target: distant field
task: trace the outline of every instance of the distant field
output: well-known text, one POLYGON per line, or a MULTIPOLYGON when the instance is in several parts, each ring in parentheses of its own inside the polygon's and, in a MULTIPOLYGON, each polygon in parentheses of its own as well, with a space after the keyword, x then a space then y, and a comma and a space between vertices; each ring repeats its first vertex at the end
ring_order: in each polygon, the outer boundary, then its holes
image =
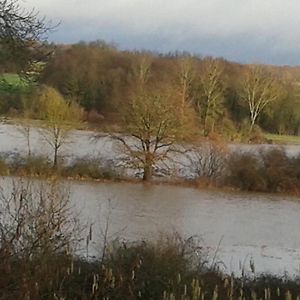
POLYGON ((265 134, 265 138, 269 140, 271 140, 275 143, 284 144, 300 144, 300 136, 281 135, 273 134, 265 134))
POLYGON ((9 73, 5 73, 7 74, 4 74, 0 76, 0 80, 3 79, 5 80, 10 84, 17 86, 26 86, 26 83, 22 80, 18 74, 9 73))

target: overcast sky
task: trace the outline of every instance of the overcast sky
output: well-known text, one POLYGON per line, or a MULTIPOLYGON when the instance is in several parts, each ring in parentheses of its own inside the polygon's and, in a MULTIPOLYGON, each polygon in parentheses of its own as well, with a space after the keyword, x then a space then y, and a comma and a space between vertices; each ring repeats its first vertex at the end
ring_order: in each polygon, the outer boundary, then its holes
POLYGON ((300 65, 300 0, 295 0, 21 0, 22 5, 29 8, 35 7, 42 14, 56 22, 62 22, 57 31, 51 35, 50 40, 55 42, 72 43, 81 41, 103 40, 116 43, 122 49, 144 49, 165 52, 180 50, 199 54, 216 56, 239 62, 256 62, 278 64, 300 65))

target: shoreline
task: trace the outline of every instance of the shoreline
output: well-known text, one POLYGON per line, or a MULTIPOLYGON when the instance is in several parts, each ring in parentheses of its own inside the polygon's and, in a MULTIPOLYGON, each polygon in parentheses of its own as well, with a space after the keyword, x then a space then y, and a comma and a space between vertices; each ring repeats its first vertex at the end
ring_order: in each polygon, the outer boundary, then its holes
MULTIPOLYGON (((292 136, 269 133, 264 133, 264 141, 260 142, 242 141, 235 141, 233 140, 229 141, 225 139, 220 135, 219 137, 221 142, 228 146, 231 145, 245 145, 252 146, 258 145, 281 146, 300 146, 300 136, 292 136), (299 137, 299 141, 294 141, 299 137), (282 137, 283 141, 280 139, 282 137)), ((102 124, 96 124, 85 122, 83 122, 82 127, 74 128, 74 132, 78 131, 82 133, 82 132, 86 132, 88 134, 94 134, 96 133, 100 135, 102 134, 106 135, 113 134, 124 134, 120 129, 120 124, 116 123, 112 123, 107 121, 108 122, 102 122, 102 124)), ((22 124, 22 121, 28 121, 33 128, 42 128, 42 120, 34 119, 27 119, 19 117, 15 118, 5 117, 0 117, 0 126, 5 125, 18 126, 22 124)), ((208 137, 199 136, 199 140, 209 140, 208 137)))
POLYGON ((191 180, 191 181, 183 179, 173 180, 158 180, 144 181, 140 179, 130 178, 131 177, 113 178, 110 179, 106 178, 98 178, 96 179, 87 177, 73 176, 64 176, 60 174, 42 174, 44 175, 12 173, 11 174, 3 175, 2 173, 1 177, 11 177, 32 179, 39 180, 55 179, 60 181, 64 181, 72 183, 93 184, 115 184, 122 183, 134 185, 155 186, 159 186, 174 187, 192 189, 200 191, 215 192, 221 193, 221 192, 237 194, 265 195, 268 196, 286 196, 294 198, 298 201, 300 200, 300 193, 294 192, 286 193, 288 192, 272 192, 252 191, 248 191, 233 187, 227 186, 217 186, 213 185, 201 184, 195 180, 191 180))

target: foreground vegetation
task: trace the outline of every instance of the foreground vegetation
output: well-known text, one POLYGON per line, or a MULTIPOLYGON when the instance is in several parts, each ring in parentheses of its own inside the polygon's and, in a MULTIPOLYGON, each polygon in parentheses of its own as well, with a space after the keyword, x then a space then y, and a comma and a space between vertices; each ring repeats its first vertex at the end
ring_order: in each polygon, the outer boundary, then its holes
POLYGON ((12 271, 8 271, 2 268, 0 279, 0 298, 5 299, 76 299, 112 299, 119 300, 128 299, 184 300, 221 299, 225 300, 240 299, 255 300, 261 299, 266 300, 275 299, 290 300, 300 298, 300 286, 298 278, 291 279, 285 276, 267 275, 269 274, 245 276, 238 278, 233 275, 226 275, 216 268, 210 266, 197 257, 195 262, 195 253, 188 241, 160 241, 159 244, 144 242, 121 244, 114 245, 101 261, 87 261, 71 255, 50 253, 40 254, 30 261, 18 259, 13 262, 5 261, 4 267, 18 270, 19 275, 12 271))
POLYGON ((1 211, 0 220, 1 239, 0 244, 0 299, 27 299, 31 300, 50 299, 151 299, 164 300, 183 299, 187 300, 218 299, 282 299, 286 300, 295 299, 300 295, 300 279, 266 274, 256 274, 254 262, 250 262, 250 267, 244 266, 241 277, 224 273, 223 265, 207 255, 196 238, 183 239, 176 234, 169 236, 162 236, 156 241, 123 242, 117 240, 109 241, 105 233, 96 258, 91 259, 88 253, 94 233, 91 227, 82 227, 70 205, 68 193, 64 186, 55 181, 34 183, 29 181, 22 182, 13 181, 11 193, 2 193, 0 200, 1 211))

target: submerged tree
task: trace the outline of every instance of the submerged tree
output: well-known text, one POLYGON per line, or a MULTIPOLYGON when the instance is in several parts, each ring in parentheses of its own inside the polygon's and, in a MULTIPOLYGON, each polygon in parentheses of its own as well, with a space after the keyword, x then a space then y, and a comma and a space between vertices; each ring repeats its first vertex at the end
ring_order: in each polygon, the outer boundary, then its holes
POLYGON ((50 145, 54 152, 53 157, 53 167, 56 168, 58 161, 58 153, 60 149, 67 141, 70 133, 80 122, 82 118, 82 113, 80 108, 75 104, 71 102, 67 102, 62 96, 62 95, 53 88, 49 87, 43 87, 40 93, 39 98, 39 102, 42 108, 41 111, 41 116, 44 122, 42 133, 47 143, 50 145))
POLYGON ((22 101, 23 111, 22 118, 19 122, 19 126, 18 129, 24 138, 26 142, 27 148, 27 158, 31 158, 32 153, 31 144, 32 122, 31 118, 32 119, 34 115, 33 112, 33 106, 30 100, 29 96, 25 97, 23 97, 22 101))
POLYGON ((150 82, 152 61, 149 57, 143 56, 134 67, 134 86, 132 95, 121 113, 123 124, 124 136, 114 134, 111 136, 121 142, 122 150, 126 157, 125 161, 129 164, 129 166, 142 171, 143 175, 143 180, 147 181, 151 179, 154 171, 154 167, 165 162, 170 157, 169 154, 176 148, 174 143, 182 140, 195 133, 193 129, 194 121, 193 111, 188 103, 182 106, 182 98, 175 92, 171 86, 165 83, 155 84, 150 82))
POLYGON ((128 159, 129 164, 134 167, 143 171, 143 180, 147 181, 151 179, 153 174, 153 169, 158 163, 162 163, 169 158, 169 153, 176 149, 174 143, 181 140, 192 132, 188 127, 192 122, 192 117, 189 121, 181 119, 181 113, 178 109, 178 103, 170 97, 166 95, 145 93, 136 96, 131 99, 128 107, 124 113, 124 133, 128 136, 113 135, 113 137, 121 142, 123 146, 122 150, 128 159))

